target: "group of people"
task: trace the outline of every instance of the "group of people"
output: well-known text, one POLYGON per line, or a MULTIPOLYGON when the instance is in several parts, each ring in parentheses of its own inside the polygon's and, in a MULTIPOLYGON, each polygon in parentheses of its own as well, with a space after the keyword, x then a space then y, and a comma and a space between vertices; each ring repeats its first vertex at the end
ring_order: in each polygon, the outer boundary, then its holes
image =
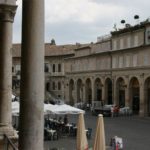
POLYGON ((119 106, 115 105, 116 106, 112 106, 111 109, 111 117, 115 117, 119 116, 119 106))
POLYGON ((64 125, 68 124, 68 115, 65 115, 63 121, 61 116, 59 117, 58 122, 65 124, 64 125))

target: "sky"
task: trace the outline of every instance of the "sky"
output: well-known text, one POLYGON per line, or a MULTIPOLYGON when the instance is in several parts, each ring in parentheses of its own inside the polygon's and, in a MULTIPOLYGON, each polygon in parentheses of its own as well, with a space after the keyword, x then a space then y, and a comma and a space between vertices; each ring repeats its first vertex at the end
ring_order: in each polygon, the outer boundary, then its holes
MULTIPOLYGON (((128 23, 134 25, 139 22, 133 18, 135 15, 139 15, 139 21, 143 21, 150 17, 150 0, 45 0, 45 42, 48 43, 54 38, 57 45, 83 43, 97 42, 97 37, 106 35, 113 31, 114 31, 114 24, 116 24, 116 27, 119 29, 125 26, 119 22, 123 19, 128 23)), ((17 10, 13 26, 13 43, 21 43, 21 32, 22 0, 17 0, 18 9, 17 10)))

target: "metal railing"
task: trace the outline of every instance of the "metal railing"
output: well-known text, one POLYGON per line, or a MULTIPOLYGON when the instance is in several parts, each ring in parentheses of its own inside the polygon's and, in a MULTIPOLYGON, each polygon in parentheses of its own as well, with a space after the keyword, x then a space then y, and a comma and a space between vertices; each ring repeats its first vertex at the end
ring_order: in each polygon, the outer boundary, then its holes
POLYGON ((17 146, 13 143, 11 139, 5 134, 4 133, 4 137, 5 143, 4 150, 18 150, 17 146))

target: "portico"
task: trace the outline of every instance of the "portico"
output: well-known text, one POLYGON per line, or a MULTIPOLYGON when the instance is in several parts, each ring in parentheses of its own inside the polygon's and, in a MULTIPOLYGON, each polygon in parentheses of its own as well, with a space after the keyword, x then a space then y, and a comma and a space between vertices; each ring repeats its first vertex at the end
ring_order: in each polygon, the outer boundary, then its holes
MULTIPOLYGON (((21 81, 20 116, 19 139, 19 149, 24 150, 43 150, 43 112, 44 90, 44 29, 44 0, 23 0, 23 8, 22 15, 23 13, 22 24, 22 50, 21 57, 22 55, 21 64, 22 64, 21 71, 21 81)), ((5 145, 4 140, 4 133, 10 138, 15 135, 11 122, 12 114, 11 106, 12 84, 12 27, 17 7, 16 0, 0 0, 0 61, 0 122, 0 138, 1 140, 0 145, 0 149, 3 149, 5 145)))

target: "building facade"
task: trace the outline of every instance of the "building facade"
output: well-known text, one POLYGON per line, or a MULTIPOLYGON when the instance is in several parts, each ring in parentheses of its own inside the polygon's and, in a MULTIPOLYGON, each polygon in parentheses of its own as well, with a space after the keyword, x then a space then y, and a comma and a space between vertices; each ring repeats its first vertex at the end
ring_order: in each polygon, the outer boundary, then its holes
MULTIPOLYGON (((127 106, 131 108, 134 114, 137 114, 141 116, 150 116, 150 58, 150 24, 149 19, 137 25, 133 26, 127 26, 120 30, 111 32, 110 36, 105 36, 98 39, 97 43, 92 43, 84 45, 79 44, 73 45, 64 45, 60 46, 48 44, 45 44, 45 90, 53 97, 64 99, 68 103, 72 105, 79 102, 90 104, 94 101, 101 101, 105 104, 115 104, 121 107, 127 106)), ((20 72, 20 64, 19 45, 14 45, 13 66, 14 75, 13 77, 16 81, 14 82, 19 84, 20 77, 15 73, 20 72)), ((45 99, 48 100, 49 98, 46 93, 45 99)))

